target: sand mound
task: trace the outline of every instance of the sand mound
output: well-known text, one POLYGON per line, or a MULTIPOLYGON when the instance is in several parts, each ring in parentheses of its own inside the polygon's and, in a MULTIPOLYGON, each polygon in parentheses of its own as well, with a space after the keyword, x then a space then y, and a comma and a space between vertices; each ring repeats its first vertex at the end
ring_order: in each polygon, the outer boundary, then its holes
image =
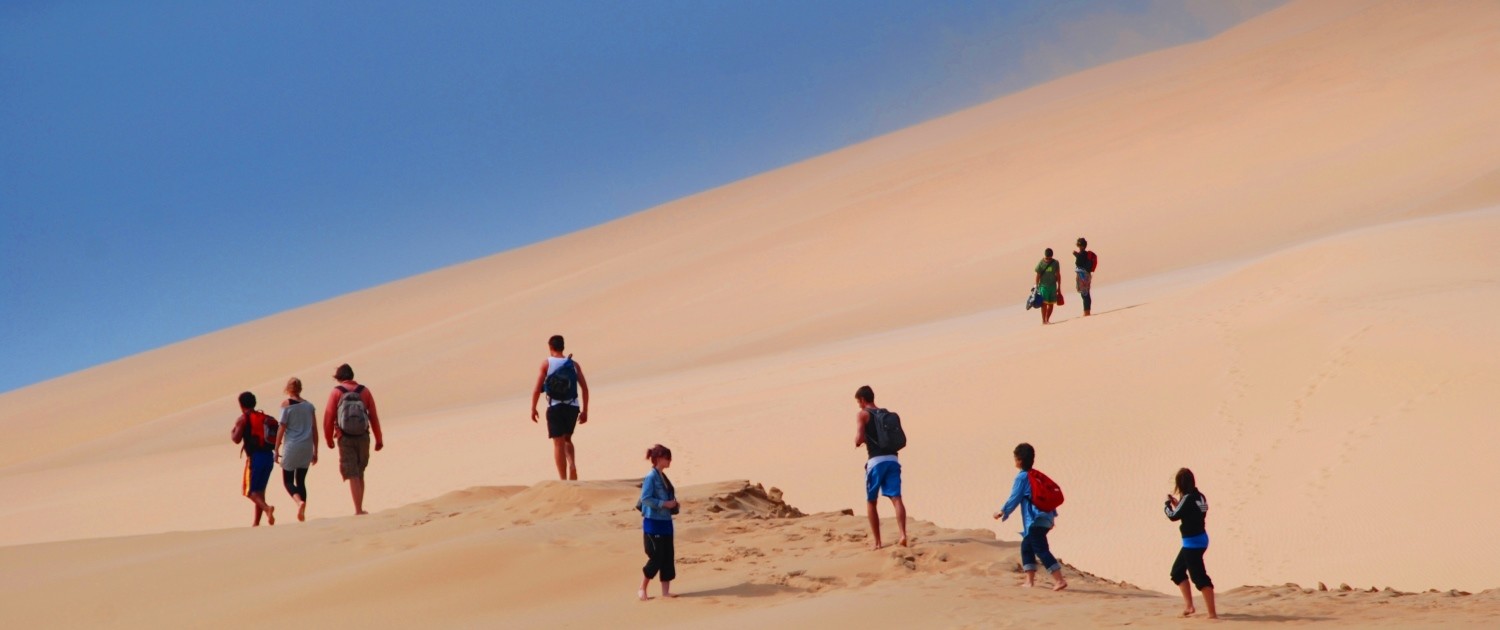
MULTIPOLYGON (((533 627, 622 627, 671 626, 762 627, 893 626, 952 627, 1046 620, 1066 626, 1116 624, 1152 627, 1175 624, 1178 599, 1093 577, 1068 566, 1069 592, 1022 589, 1015 544, 996 541, 988 530, 952 530, 913 520, 914 547, 870 551, 864 516, 832 511, 805 515, 770 490, 741 481, 682 487, 683 513, 677 520, 680 600, 639 603, 632 598, 644 558, 634 504, 639 481, 573 483, 550 482, 526 488, 473 488, 375 514, 264 528, 169 534, 0 548, 0 566, 25 569, 0 572, 8 623, 28 627, 147 627, 176 626, 260 627, 293 610, 300 623, 323 627, 442 625, 533 627)), ((1365 627, 1436 623, 1481 626, 1500 611, 1497 592, 1477 594, 1344 590, 1318 591, 1291 586, 1238 588, 1221 596, 1227 619, 1262 621, 1320 620, 1365 627)))

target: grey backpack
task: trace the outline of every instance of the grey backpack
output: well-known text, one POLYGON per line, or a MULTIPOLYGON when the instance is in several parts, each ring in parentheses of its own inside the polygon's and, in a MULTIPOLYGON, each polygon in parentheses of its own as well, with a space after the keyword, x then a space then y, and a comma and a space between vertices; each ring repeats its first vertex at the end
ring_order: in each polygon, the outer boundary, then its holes
POLYGON ((341 386, 337 387, 343 393, 339 400, 337 415, 337 425, 342 434, 356 436, 368 434, 370 425, 368 411, 361 395, 365 388, 362 384, 351 390, 341 386))

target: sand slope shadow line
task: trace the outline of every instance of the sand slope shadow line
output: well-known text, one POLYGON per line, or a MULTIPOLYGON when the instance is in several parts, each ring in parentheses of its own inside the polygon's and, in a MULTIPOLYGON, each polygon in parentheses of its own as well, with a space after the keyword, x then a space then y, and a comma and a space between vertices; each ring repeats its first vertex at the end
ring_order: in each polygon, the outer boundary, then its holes
POLYGON ((799 594, 806 591, 786 585, 745 582, 731 586, 699 591, 679 593, 680 598, 734 597, 751 598, 767 597, 779 595, 799 594))

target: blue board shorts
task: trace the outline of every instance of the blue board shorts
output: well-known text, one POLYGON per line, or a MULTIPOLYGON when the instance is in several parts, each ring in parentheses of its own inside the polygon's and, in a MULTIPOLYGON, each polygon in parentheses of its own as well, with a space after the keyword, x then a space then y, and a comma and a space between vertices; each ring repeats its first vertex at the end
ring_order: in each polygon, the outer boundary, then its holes
POLYGON ((242 489, 244 496, 248 496, 253 493, 264 494, 268 485, 268 481, 275 464, 275 455, 273 451, 268 450, 250 453, 246 460, 242 489))
POLYGON ((875 502, 878 494, 893 498, 901 496, 901 467, 899 461, 885 461, 877 464, 866 471, 866 480, 867 502, 875 502))

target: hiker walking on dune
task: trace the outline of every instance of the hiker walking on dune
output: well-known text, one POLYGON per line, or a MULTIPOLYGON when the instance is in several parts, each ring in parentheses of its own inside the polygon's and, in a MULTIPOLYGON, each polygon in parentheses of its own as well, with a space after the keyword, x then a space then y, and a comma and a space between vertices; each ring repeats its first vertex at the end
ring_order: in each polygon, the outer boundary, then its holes
POLYGON ((1068 585, 1062 573, 1062 566, 1051 553, 1047 537, 1054 525, 1057 515, 1055 504, 1061 503, 1061 491, 1049 478, 1034 469, 1035 449, 1028 443, 1021 443, 1013 451, 1015 465, 1020 471, 1014 479, 1010 495, 1000 511, 992 516, 1003 522, 1019 507, 1023 520, 1023 538, 1020 550, 1023 570, 1026 576, 1026 587, 1034 587, 1038 559, 1051 575, 1054 583, 1053 590, 1058 591, 1065 589, 1068 585))
POLYGON ((586 423, 588 419, 589 389, 580 365, 572 359, 572 354, 564 356, 565 341, 561 335, 553 335, 548 342, 550 355, 541 366, 538 378, 533 392, 531 406, 531 418, 534 423, 538 421, 537 403, 545 391, 549 401, 546 417, 549 438, 553 441, 555 463, 561 480, 578 480, 574 443, 572 438, 576 425, 586 423))
POLYGON ((305 521, 307 498, 306 477, 310 467, 318 462, 318 437, 316 411, 313 404, 301 398, 303 385, 299 378, 293 377, 287 382, 284 392, 290 397, 282 403, 281 420, 276 445, 277 457, 282 467, 284 487, 298 505, 298 521, 305 521))
POLYGON ((1050 247, 1044 251, 1044 257, 1035 267, 1036 277, 1035 281, 1037 290, 1043 302, 1041 308, 1042 320, 1044 325, 1049 324, 1055 305, 1060 303, 1060 262, 1053 257, 1053 251, 1050 247))
POLYGON ((859 409, 857 417, 856 447, 864 446, 868 452, 865 470, 867 513, 873 537, 872 548, 877 550, 883 547, 877 497, 883 494, 890 499, 894 507, 900 533, 899 546, 908 546, 907 519, 901 488, 901 466, 896 453, 905 446, 906 439, 897 414, 875 406, 875 396, 871 387, 865 384, 856 391, 855 399, 859 409))
POLYGON ((253 526, 260 526, 262 514, 266 516, 269 525, 275 525, 274 508, 265 501, 265 492, 275 459, 273 448, 278 430, 276 420, 255 409, 257 399, 252 392, 243 392, 237 397, 241 413, 231 432, 231 441, 236 444, 241 444, 246 461, 242 484, 242 492, 255 506, 253 526))
POLYGON ((664 472, 672 463, 672 451, 659 443, 647 450, 646 459, 652 463, 652 469, 643 480, 638 506, 643 515, 643 536, 645 550, 648 560, 643 569, 643 579, 637 594, 641 601, 648 601, 647 589, 652 579, 660 576, 662 598, 674 598, 669 585, 676 578, 673 522, 671 517, 679 512, 679 505, 675 495, 675 488, 664 472))
POLYGON ((375 451, 383 450, 383 437, 375 402, 369 389, 355 381, 352 367, 344 363, 336 369, 333 378, 339 383, 330 393, 324 415, 324 431, 328 448, 338 448, 341 475, 349 484, 356 515, 364 515, 363 502, 366 487, 364 474, 370 460, 370 441, 373 433, 375 451))
POLYGON ((1205 569, 1204 556, 1209 544, 1209 538, 1206 532, 1206 514, 1209 506, 1206 498, 1196 485, 1194 474, 1188 468, 1181 468, 1175 476, 1174 493, 1167 495, 1164 507, 1165 514, 1172 521, 1180 521, 1179 529, 1182 537, 1182 546, 1171 569, 1170 579, 1179 587, 1185 602, 1183 616, 1191 616, 1195 613, 1189 581, 1202 593, 1209 619, 1217 619, 1213 584, 1205 569))
POLYGON ((1098 261, 1095 253, 1087 249, 1089 244, 1085 238, 1079 237, 1076 242, 1077 249, 1074 253, 1075 263, 1075 273, 1077 281, 1077 288, 1082 300, 1085 317, 1090 316, 1092 303, 1091 294, 1091 286, 1092 276, 1097 268, 1098 261))

